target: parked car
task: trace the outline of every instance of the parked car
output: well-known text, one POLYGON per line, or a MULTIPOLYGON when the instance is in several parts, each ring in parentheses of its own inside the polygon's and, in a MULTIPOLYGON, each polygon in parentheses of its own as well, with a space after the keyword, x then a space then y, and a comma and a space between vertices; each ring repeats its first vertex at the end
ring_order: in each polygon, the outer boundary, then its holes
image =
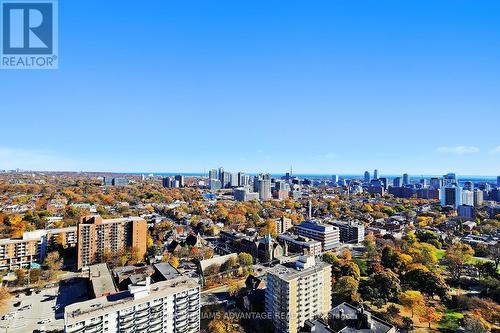
POLYGON ((15 318, 17 314, 16 312, 11 312, 7 314, 2 317, 2 320, 10 320, 15 318))

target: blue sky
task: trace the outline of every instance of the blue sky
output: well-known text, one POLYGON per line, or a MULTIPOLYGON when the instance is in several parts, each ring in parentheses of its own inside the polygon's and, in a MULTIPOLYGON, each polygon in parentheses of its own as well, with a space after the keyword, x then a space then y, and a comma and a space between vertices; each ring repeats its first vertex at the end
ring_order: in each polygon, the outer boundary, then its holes
POLYGON ((60 61, 57 71, 0 71, 0 169, 13 168, 45 170, 142 171, 200 172, 223 165, 230 170, 284 172, 292 165, 298 173, 359 173, 377 168, 383 173, 440 174, 451 171, 467 175, 500 175, 500 3, 496 1, 435 0, 401 1, 256 1, 138 1, 64 0, 59 5, 60 61))

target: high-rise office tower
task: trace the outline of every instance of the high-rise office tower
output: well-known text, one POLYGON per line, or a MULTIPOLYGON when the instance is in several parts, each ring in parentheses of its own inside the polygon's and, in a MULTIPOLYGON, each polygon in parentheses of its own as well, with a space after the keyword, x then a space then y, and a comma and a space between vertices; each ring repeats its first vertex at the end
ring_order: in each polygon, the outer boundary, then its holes
POLYGON ((474 183, 471 181, 468 181, 464 182, 464 184, 463 189, 466 190, 472 191, 474 188, 474 183))
POLYGON ((425 178, 421 178, 420 181, 421 188, 426 188, 428 186, 427 179, 425 178))
POLYGON ((247 185, 245 182, 245 173, 241 172, 239 172, 237 173, 238 181, 238 186, 241 187, 247 185))
POLYGON ((401 177, 397 177, 393 179, 393 186, 396 187, 401 187, 402 185, 402 181, 401 177))
POLYGON ((253 185, 251 183, 251 179, 249 175, 245 175, 245 174, 241 177, 242 185, 243 186, 249 186, 253 185))
POLYGON ((380 181, 382 185, 382 186, 386 191, 388 188, 388 179, 386 177, 382 177, 377 179, 381 180, 380 181))
POLYGON ((498 176, 497 179, 497 186, 500 187, 500 176, 498 176))
POLYGON ((182 175, 176 175, 175 178, 176 181, 178 181, 179 185, 178 187, 184 187, 185 185, 184 180, 184 176, 182 175))
POLYGON ((230 172, 224 171, 222 173, 222 188, 229 188, 231 184, 232 174, 230 172))
POLYGON ((456 208, 462 204, 462 190, 460 187, 456 186, 445 186, 443 187, 442 187, 440 192, 441 196, 441 205, 444 206, 451 206, 455 208, 456 208))
POLYGON ((373 179, 378 179, 378 169, 375 169, 373 175, 373 179))
POLYGON ((434 189, 440 189, 443 185, 443 180, 436 177, 432 177, 431 179, 430 177, 430 187, 434 189))
POLYGON ((331 309, 332 298, 331 271, 331 265, 323 262, 316 262, 314 256, 301 256, 297 261, 283 264, 277 265, 270 269, 267 274, 265 301, 266 312, 269 314, 276 333, 292 333, 299 332, 299 329, 304 326, 305 321, 314 318, 326 316, 331 309))
POLYGON ((286 198, 288 198, 291 188, 290 189, 290 184, 286 182, 283 180, 277 180, 274 184, 274 190, 273 194, 276 199, 282 200, 286 198))
POLYGON ((403 185, 409 185, 410 183, 410 179, 409 174, 405 173, 404 175, 403 173, 403 185))
POLYGON ((132 217, 109 219, 104 220, 100 215, 93 215, 81 218, 77 228, 77 246, 78 250, 77 259, 77 268, 81 269, 95 263, 101 262, 105 253, 114 256, 118 255, 120 251, 130 248, 135 249, 140 258, 144 257, 146 252, 147 224, 144 219, 137 217, 132 217))
POLYGON ((257 180, 257 187, 259 195, 259 199, 262 200, 270 200, 271 198, 271 180, 269 179, 261 179, 257 180))
POLYGON ((484 194, 482 190, 476 189, 475 189, 473 193, 474 193, 474 206, 481 206, 483 203, 484 198, 484 194))
POLYGON ((218 173, 216 169, 211 169, 209 172, 209 180, 212 179, 218 179, 218 173))
POLYGON ((122 177, 114 177, 116 178, 112 178, 112 185, 115 186, 126 186, 130 183, 129 182, 128 178, 122 177))
POLYGON ((365 171, 364 174, 364 181, 365 183, 369 183, 370 181, 370 175, 369 171, 365 171))
POLYGON ((458 183, 457 178, 455 173, 449 173, 443 176, 444 186, 451 186, 458 185, 458 183))
POLYGON ((209 189, 212 190, 218 190, 222 188, 222 185, 220 180, 218 179, 210 179, 209 182, 209 189))
POLYGON ((339 179, 339 176, 338 175, 334 175, 332 176, 332 180, 334 183, 338 183, 339 179))
POLYGON ((162 184, 164 188, 171 188, 172 186, 172 181, 171 177, 164 177, 162 180, 162 184))
POLYGON ((218 178, 221 182, 222 184, 223 182, 223 177, 224 169, 223 167, 219 167, 218 172, 218 178))
POLYGON ((114 185, 113 184, 113 178, 111 177, 107 177, 109 176, 103 178, 103 185, 108 186, 114 185))
POLYGON ((474 192, 470 190, 462 190, 461 193, 462 198, 461 200, 461 204, 464 205, 470 206, 474 206, 474 192))
POLYGON ((239 178, 237 173, 233 173, 231 174, 230 183, 230 187, 231 187, 235 188, 239 186, 238 183, 239 185, 239 178))

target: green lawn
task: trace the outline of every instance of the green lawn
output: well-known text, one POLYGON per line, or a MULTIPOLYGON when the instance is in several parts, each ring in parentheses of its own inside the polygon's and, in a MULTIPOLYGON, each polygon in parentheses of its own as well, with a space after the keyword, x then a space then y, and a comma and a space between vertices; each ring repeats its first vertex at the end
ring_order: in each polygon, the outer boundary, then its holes
MULTIPOLYGON (((491 259, 485 258, 477 258, 475 257, 468 261, 467 264, 471 264, 473 265, 478 263, 479 262, 492 261, 491 259)), ((438 249, 436 253, 437 259, 440 260, 444 258, 446 254, 446 251, 442 249, 438 249)), ((500 273, 500 264, 496 272, 500 273)), ((447 267, 445 266, 441 266, 442 269, 444 269, 447 267)))
POLYGON ((450 309, 446 309, 443 317, 439 323, 439 328, 442 329, 450 330, 454 331, 458 329, 459 325, 459 320, 463 318, 463 313, 462 313, 457 310, 450 309))

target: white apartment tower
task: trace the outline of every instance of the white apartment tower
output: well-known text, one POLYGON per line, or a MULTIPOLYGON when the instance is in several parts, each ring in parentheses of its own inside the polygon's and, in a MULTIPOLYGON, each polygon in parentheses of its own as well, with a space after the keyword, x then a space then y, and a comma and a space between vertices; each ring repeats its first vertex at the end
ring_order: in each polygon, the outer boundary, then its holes
POLYGON ((314 256, 302 256, 294 263, 290 263, 278 265, 268 271, 266 286, 266 311, 271 317, 276 333, 293 333, 298 332, 306 320, 316 318, 322 316, 326 316, 331 309, 331 265, 323 262, 315 262, 314 256))
POLYGON ((197 280, 186 277, 180 277, 169 280, 150 284, 149 279, 139 284, 130 285, 129 290, 70 305, 65 308, 65 333, 72 333, 159 333, 195 333, 200 331, 200 288, 197 280))

